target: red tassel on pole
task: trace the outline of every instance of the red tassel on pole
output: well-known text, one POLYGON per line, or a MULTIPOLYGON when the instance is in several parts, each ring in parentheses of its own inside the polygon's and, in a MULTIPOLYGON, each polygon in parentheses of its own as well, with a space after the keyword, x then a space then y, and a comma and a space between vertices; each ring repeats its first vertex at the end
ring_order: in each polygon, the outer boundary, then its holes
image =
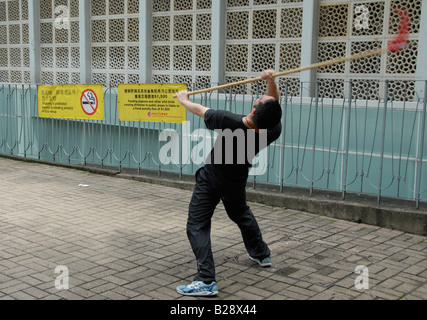
POLYGON ((408 38, 409 31, 410 25, 409 17, 408 13, 404 10, 393 9, 399 15, 400 19, 399 31, 397 37, 388 44, 388 50, 393 53, 394 53, 408 46, 409 43, 408 38))

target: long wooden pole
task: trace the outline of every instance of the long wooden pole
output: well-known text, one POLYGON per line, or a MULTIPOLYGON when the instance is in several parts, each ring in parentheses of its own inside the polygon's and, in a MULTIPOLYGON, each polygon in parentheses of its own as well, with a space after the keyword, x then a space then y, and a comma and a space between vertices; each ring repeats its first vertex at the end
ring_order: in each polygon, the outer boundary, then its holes
MULTIPOLYGON (((394 9, 397 14, 399 14, 400 19, 400 23, 398 35, 389 43, 387 47, 371 50, 345 57, 336 58, 330 60, 288 70, 276 73, 272 75, 273 78, 283 76, 308 70, 337 64, 360 59, 366 58, 377 55, 380 55, 387 52, 391 52, 393 53, 406 47, 408 43, 409 25, 410 23, 409 16, 405 10, 400 10, 394 9)), ((188 93, 189 96, 229 88, 254 82, 261 81, 262 77, 257 77, 249 79, 217 86, 194 91, 188 93)))
MULTIPOLYGON (((342 57, 326 61, 313 64, 308 66, 300 67, 279 72, 272 74, 273 78, 287 75, 300 72, 311 69, 320 68, 345 62, 369 57, 381 54, 387 52, 389 48, 379 48, 373 50, 367 51, 357 54, 345 57, 342 57)), ((263 79, 260 77, 253 78, 239 81, 217 86, 194 91, 188 93, 189 96, 192 95, 200 94, 232 87, 246 84, 259 81, 263 79)))

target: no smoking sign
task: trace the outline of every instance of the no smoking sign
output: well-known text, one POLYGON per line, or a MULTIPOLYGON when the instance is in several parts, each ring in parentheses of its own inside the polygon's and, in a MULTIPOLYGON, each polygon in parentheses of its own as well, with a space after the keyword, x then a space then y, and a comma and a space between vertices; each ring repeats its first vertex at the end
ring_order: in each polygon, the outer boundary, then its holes
POLYGON ((86 114, 90 116, 95 114, 98 108, 98 99, 96 94, 93 90, 89 89, 88 89, 84 91, 83 92, 81 98, 81 106, 83 110, 86 114))

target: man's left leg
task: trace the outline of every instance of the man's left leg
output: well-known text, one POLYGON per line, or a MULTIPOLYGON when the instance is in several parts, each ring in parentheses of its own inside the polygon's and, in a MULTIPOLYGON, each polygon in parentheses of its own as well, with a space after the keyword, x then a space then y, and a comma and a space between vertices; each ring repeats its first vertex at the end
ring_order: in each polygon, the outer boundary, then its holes
POLYGON ((270 250, 267 244, 263 241, 262 233, 256 219, 246 201, 246 193, 245 189, 240 188, 240 190, 235 190, 229 197, 228 195, 221 198, 227 213, 230 219, 237 224, 241 231, 243 239, 246 249, 252 259, 263 266, 271 266, 271 262, 266 261, 266 265, 259 263, 266 259, 269 260, 270 256, 270 250))

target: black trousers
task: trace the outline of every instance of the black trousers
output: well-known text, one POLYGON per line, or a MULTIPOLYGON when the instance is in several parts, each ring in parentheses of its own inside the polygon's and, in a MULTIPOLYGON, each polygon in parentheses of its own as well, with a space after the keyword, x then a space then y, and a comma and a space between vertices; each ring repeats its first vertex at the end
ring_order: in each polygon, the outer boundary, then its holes
POLYGON ((196 174, 196 183, 191 201, 189 205, 189 212, 187 226, 187 235, 194 253, 197 261, 198 271, 194 279, 196 281, 215 281, 215 269, 214 260, 211 248, 211 219, 218 203, 221 199, 230 219, 237 224, 240 229, 246 249, 250 256, 257 258, 262 260, 270 255, 270 251, 266 243, 263 241, 261 232, 258 224, 246 201, 246 186, 247 176, 239 181, 234 180, 224 175, 222 175, 212 166, 208 165, 200 169, 196 174))

